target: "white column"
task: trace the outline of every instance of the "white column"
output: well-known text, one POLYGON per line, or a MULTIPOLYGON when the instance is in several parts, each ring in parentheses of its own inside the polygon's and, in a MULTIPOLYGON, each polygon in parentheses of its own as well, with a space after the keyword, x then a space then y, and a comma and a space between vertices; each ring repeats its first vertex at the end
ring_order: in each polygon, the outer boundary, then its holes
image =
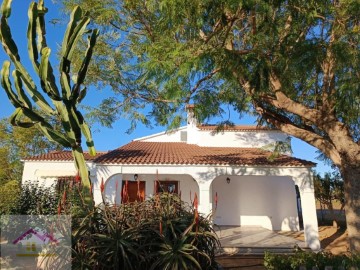
POLYGON ((302 209, 302 213, 304 229, 305 243, 306 241, 307 246, 313 250, 320 250, 320 245, 318 229, 315 198, 313 189, 307 189, 305 190, 300 190, 301 203, 302 209))
POLYGON ((199 207, 199 211, 202 215, 206 216, 211 213, 212 208, 211 199, 210 187, 211 183, 210 181, 208 182, 200 182, 199 185, 199 207))

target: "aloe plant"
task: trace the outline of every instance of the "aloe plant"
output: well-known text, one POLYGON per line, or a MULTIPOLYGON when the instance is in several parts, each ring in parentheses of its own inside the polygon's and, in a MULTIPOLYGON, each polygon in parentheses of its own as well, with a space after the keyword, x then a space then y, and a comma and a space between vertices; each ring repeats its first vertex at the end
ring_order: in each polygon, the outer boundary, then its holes
POLYGON ((59 73, 60 88, 57 84, 52 66, 49 61, 51 50, 47 45, 45 34, 45 15, 47 11, 42 0, 30 4, 28 11, 29 19, 27 33, 27 40, 28 54, 35 72, 39 78, 41 91, 21 62, 17 46, 12 37, 8 21, 11 14, 11 0, 4 0, 1 7, 0 39, 4 49, 9 57, 10 61, 4 61, 1 71, 1 83, 9 99, 15 108, 15 112, 10 116, 10 121, 13 125, 25 128, 36 126, 50 140, 58 143, 67 148, 71 148, 76 166, 82 179, 82 190, 81 195, 87 207, 93 208, 93 201, 90 188, 90 182, 81 144, 82 134, 85 138, 91 156, 96 154, 90 130, 77 106, 82 101, 86 94, 86 87, 82 86, 84 81, 98 34, 98 29, 85 30, 90 21, 87 13, 83 13, 80 7, 75 7, 73 11, 64 36, 60 57, 59 73), (71 70, 74 49, 84 33, 88 33, 88 45, 80 69, 76 72, 71 70), (62 129, 57 129, 48 119, 59 119, 62 124, 62 129), (10 62, 15 66, 12 75, 16 91, 12 85, 10 78, 10 62), (72 83, 70 79, 71 75, 75 78, 72 83))

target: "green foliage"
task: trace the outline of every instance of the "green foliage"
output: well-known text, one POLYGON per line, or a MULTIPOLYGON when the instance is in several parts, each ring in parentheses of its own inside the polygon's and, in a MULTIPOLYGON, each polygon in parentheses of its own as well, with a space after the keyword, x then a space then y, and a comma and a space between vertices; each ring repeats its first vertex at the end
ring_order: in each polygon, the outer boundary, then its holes
POLYGON ((49 142, 43 134, 39 130, 34 127, 26 129, 11 126, 6 119, 0 119, 0 154, 2 158, 0 160, 0 183, 5 183, 14 180, 20 181, 21 179, 23 165, 21 161, 22 158, 46 153, 50 151, 59 150, 63 149, 60 145, 49 142))
POLYGON ((19 195, 21 188, 20 190, 19 182, 15 180, 12 180, 0 186, 0 215, 9 214, 17 203, 18 203, 18 199, 19 195))
POLYGON ((103 205, 87 216, 75 230, 73 239, 74 247, 74 255, 73 268, 78 269, 90 268, 103 269, 216 269, 215 252, 219 244, 216 236, 211 227, 210 221, 204 217, 200 217, 198 225, 194 222, 194 210, 179 199, 177 195, 162 193, 147 201, 124 204, 117 206, 103 205))
MULTIPOLYGON (((20 189, 15 202, 12 205, 11 210, 9 214, 18 215, 56 215, 58 206, 59 196, 54 186, 46 187, 43 185, 41 185, 37 182, 25 182, 20 188, 20 189)), ((9 197, 12 194, 8 194, 9 197)))
POLYGON ((129 114, 132 120, 149 124, 151 117, 158 123, 173 128, 184 121, 185 103, 195 103, 195 115, 201 121, 213 116, 223 116, 225 105, 229 105, 239 112, 252 112, 258 115, 258 123, 275 127, 316 147, 338 167, 347 186, 347 211, 357 213, 347 217, 349 234, 351 248, 360 246, 360 216, 358 179, 360 159, 360 45, 359 15, 360 2, 356 0, 291 1, 205 0, 182 1, 174 0, 108 0, 104 5, 102 0, 64 0, 66 8, 79 4, 93 16, 94 21, 105 34, 95 51, 95 60, 89 72, 94 75, 89 83, 111 86, 115 94, 102 106, 108 107, 109 116, 101 114, 107 124, 119 116, 129 114))
POLYGON ((115 114, 129 113, 131 118, 147 122, 136 112, 144 106, 144 102, 154 104, 153 109, 145 110, 161 124, 170 125, 174 114, 181 114, 184 110, 184 103, 193 102, 199 105, 201 118, 224 113, 220 106, 225 103, 231 104, 240 112, 256 109, 248 104, 260 103, 262 109, 277 115, 285 117, 300 127, 310 125, 305 119, 274 105, 261 97, 266 93, 273 97, 270 85, 270 75, 275 74, 280 78, 284 92, 292 99, 311 108, 320 108, 323 94, 336 103, 336 116, 354 129, 353 136, 359 133, 359 83, 357 71, 359 67, 359 52, 358 47, 360 32, 358 28, 356 12, 359 8, 359 1, 341 1, 339 6, 334 6, 333 1, 307 2, 298 1, 290 3, 282 1, 246 1, 218 0, 174 1, 137 1, 67 0, 63 2, 67 11, 79 4, 93 16, 95 22, 104 34, 95 49, 95 58, 89 72, 91 76, 89 83, 110 86, 116 95, 102 104, 110 108, 108 118, 103 113, 100 120, 116 119, 115 114), (326 60, 328 48, 336 60, 336 82, 334 96, 328 94, 322 80, 324 71, 320 68, 326 60), (250 95, 244 91, 242 80, 247 80, 254 89, 250 95), (329 41, 334 29, 335 40, 329 41), (339 24, 334 23, 333 17, 339 18, 339 24))
POLYGON ((79 7, 74 8, 65 33, 61 49, 61 58, 59 66, 60 82, 58 87, 52 67, 49 61, 51 49, 47 47, 45 25, 45 15, 47 11, 44 5, 44 1, 34 2, 30 4, 28 12, 29 18, 27 37, 28 53, 33 67, 39 79, 43 95, 39 90, 33 79, 20 61, 20 56, 16 44, 13 39, 8 22, 11 12, 11 1, 4 0, 1 11, 2 15, 0 27, 1 44, 15 67, 12 76, 14 81, 15 91, 10 80, 10 61, 4 61, 1 71, 1 83, 10 101, 15 106, 15 111, 11 117, 10 121, 13 125, 25 128, 36 127, 52 142, 56 142, 66 148, 72 148, 76 166, 81 176, 83 183, 82 193, 87 205, 91 207, 93 203, 90 193, 90 183, 81 145, 82 136, 84 136, 91 155, 96 154, 90 130, 77 108, 78 105, 86 95, 86 88, 82 88, 98 34, 98 30, 85 30, 90 21, 89 16, 79 7), (74 49, 84 33, 89 33, 87 47, 77 70, 71 70, 74 49), (56 119, 61 122, 62 127, 55 126, 49 119, 56 119), (69 80, 72 74, 73 83, 69 80))
POLYGON ((265 253, 264 262, 264 266, 269 270, 298 270, 302 266, 307 268, 305 269, 313 269, 313 267, 318 267, 315 269, 325 269, 326 266, 330 266, 334 269, 340 269, 339 267, 343 267, 342 269, 351 269, 351 267, 356 267, 360 265, 360 255, 334 255, 330 253, 322 252, 318 252, 318 253, 302 251, 301 249, 296 249, 294 254, 290 255, 280 255, 272 254, 268 252, 265 253))
POLYGON ((329 209, 332 209, 332 204, 335 199, 342 204, 343 209, 345 201, 344 188, 344 183, 339 174, 337 173, 331 175, 330 173, 326 173, 323 178, 317 173, 314 178, 315 196, 318 201, 323 204, 327 205, 329 209))

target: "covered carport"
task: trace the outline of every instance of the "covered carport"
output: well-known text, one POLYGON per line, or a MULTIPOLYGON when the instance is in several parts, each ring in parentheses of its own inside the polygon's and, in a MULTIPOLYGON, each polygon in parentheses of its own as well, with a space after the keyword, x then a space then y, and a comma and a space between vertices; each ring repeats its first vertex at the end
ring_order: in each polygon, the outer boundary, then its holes
POLYGON ((295 231, 299 230, 299 220, 297 210, 297 201, 294 181, 289 176, 256 176, 252 175, 240 176, 233 175, 231 176, 220 176, 214 179, 212 183, 212 192, 213 198, 217 197, 217 204, 213 203, 214 219, 214 224, 218 225, 235 226, 259 226, 271 230, 275 230, 295 231))

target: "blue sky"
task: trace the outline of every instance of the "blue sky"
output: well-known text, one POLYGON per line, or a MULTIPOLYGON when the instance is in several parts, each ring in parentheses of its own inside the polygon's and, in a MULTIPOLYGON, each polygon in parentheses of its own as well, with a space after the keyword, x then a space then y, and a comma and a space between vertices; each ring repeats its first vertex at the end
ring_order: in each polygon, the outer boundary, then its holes
MULTIPOLYGON (((93 136, 97 150, 110 150, 118 147, 136 138, 163 131, 165 127, 161 127, 154 125, 153 129, 146 128, 140 124, 130 135, 125 132, 130 126, 130 122, 125 119, 121 119, 114 124, 112 129, 102 127, 98 125, 92 126, 93 136)), ((26 37, 27 21, 28 23, 27 10, 31 0, 13 0, 12 9, 12 14, 10 18, 10 25, 13 37, 17 44, 23 64, 32 72, 32 68, 27 56, 26 37)), ((52 50, 52 64, 55 70, 57 70, 57 65, 56 52, 62 42, 62 38, 65 30, 65 25, 58 23, 49 23, 55 19, 59 19, 64 16, 61 12, 60 8, 50 0, 45 0, 45 6, 49 8, 49 12, 46 16, 47 36, 48 45, 52 50)), ((316 159, 317 154, 315 148, 293 137, 292 141, 293 155, 296 157, 309 160, 318 163, 316 170, 321 173, 331 171, 330 167, 325 165, 320 161, 316 159)), ((101 101, 101 95, 108 95, 108 89, 97 90, 91 87, 83 103, 89 105, 95 106, 101 101)), ((14 110, 2 88, 0 90, 0 118, 9 117, 14 110)), ((239 119, 235 112, 233 111, 231 119, 236 124, 254 124, 255 118, 248 116, 239 119)), ((0 58, 1 66, 3 61, 9 59, 2 49, 0 51, 0 58)), ((220 119, 213 119, 214 123, 220 119)))

